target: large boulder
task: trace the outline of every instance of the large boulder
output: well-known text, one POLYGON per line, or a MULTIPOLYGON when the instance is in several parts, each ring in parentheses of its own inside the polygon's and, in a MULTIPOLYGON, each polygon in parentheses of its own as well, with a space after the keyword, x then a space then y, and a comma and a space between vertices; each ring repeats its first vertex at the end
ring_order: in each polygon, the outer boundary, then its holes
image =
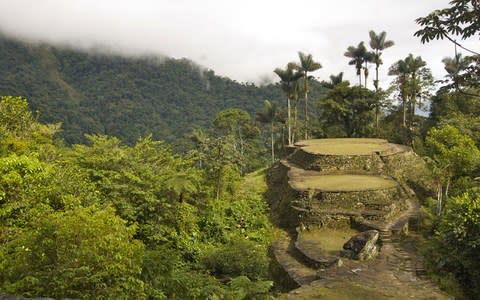
POLYGON ((379 232, 376 230, 369 230, 360 233, 354 236, 347 241, 343 246, 344 251, 342 251, 342 255, 349 258, 364 261, 362 260, 366 260, 373 259, 378 253, 378 249, 376 245, 379 237, 379 232))

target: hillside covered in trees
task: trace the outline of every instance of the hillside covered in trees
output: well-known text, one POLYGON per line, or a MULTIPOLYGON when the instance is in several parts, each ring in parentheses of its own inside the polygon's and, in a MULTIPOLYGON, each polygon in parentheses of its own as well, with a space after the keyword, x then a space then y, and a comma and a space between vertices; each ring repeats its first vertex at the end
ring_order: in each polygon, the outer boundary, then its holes
MULTIPOLYGON (((152 57, 146 57, 134 59, 102 54, 90 54, 73 50, 62 49, 43 44, 26 44, 0 36, 0 95, 20 95, 28 99, 32 110, 37 112, 40 121, 50 123, 62 122, 62 131, 60 135, 68 144, 86 142, 84 134, 106 134, 117 137, 126 142, 132 144, 140 137, 144 137, 150 134, 156 139, 171 141, 188 136, 194 129, 211 127, 213 119, 218 112, 227 108, 240 108, 252 114, 263 105, 263 99, 283 100, 283 94, 279 85, 270 85, 259 87, 249 83, 240 83, 227 78, 218 76, 211 70, 207 70, 186 59, 176 59, 152 57)), ((320 89, 316 89, 314 96, 318 97, 320 89)))

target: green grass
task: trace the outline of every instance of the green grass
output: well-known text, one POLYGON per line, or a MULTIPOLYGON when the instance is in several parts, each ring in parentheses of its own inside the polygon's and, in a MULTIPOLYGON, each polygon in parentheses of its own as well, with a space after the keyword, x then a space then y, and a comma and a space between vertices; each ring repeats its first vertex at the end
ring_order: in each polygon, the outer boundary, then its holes
POLYGON ((391 147, 386 140, 365 138, 344 138, 340 139, 322 139, 303 141, 296 144, 301 147, 307 152, 318 154, 335 155, 367 155, 379 151, 385 151, 391 147))
POLYGON ((371 190, 391 188, 397 185, 393 180, 387 179, 379 176, 361 175, 318 175, 316 176, 299 176, 290 181, 293 188, 301 190, 314 189, 325 191, 356 191, 371 190))
POLYGON ((338 255, 342 249, 344 244, 354 235, 358 234, 358 231, 350 228, 331 228, 325 227, 320 229, 314 230, 308 230, 304 231, 299 235, 298 242, 302 243, 305 247, 310 248, 306 251, 320 251, 326 254, 331 255, 338 255))
POLYGON ((246 191, 262 194, 267 190, 267 185, 265 180, 266 168, 262 168, 251 173, 247 174, 244 176, 243 181, 240 186, 240 192, 248 192, 246 191))

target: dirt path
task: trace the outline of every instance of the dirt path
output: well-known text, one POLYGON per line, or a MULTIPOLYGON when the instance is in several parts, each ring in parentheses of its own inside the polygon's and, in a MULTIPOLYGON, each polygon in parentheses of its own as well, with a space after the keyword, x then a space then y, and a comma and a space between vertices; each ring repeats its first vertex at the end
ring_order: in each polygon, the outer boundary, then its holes
MULTIPOLYGON (((353 299, 357 300, 364 299, 453 299, 440 291, 438 287, 428 280, 416 276, 418 259, 402 244, 388 243, 383 246, 377 259, 372 262, 361 262, 344 259, 341 267, 336 266, 325 270, 318 270, 317 277, 321 278, 288 293, 278 299, 353 299)), ((411 246, 411 240, 407 246, 411 246)))

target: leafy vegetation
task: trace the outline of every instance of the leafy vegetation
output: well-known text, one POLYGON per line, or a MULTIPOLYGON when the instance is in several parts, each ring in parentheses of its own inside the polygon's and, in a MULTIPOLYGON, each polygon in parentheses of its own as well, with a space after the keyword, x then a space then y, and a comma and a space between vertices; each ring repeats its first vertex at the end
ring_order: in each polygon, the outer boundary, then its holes
MULTIPOLYGON (((270 260, 267 249, 271 239, 271 229, 267 216, 267 207, 261 193, 265 189, 261 181, 248 181, 249 188, 242 188, 243 181, 236 163, 223 154, 223 163, 221 194, 213 183, 218 170, 212 169, 207 152, 193 151, 183 156, 175 155, 169 147, 148 137, 139 140, 132 146, 125 145, 118 138, 99 135, 88 135, 89 144, 67 147, 53 144, 54 128, 38 123, 29 112, 26 100, 18 97, 2 97, 0 102, 3 141, 0 147, 0 289, 8 293, 34 297, 45 296, 58 298, 107 299, 115 298, 156 299, 201 299, 210 298, 243 299, 269 297, 272 284, 268 270, 270 260), (204 159, 204 164, 198 165, 199 159, 204 159)), ((226 136, 237 132, 236 126, 231 133, 227 127, 226 136)), ((231 146, 240 141, 231 139, 231 146)))
POLYGON ((374 92, 358 86, 351 87, 348 82, 343 82, 338 84, 328 91, 325 97, 319 101, 320 117, 318 121, 319 125, 317 130, 327 137, 366 137, 374 135, 374 110, 376 101, 374 92))
MULTIPOLYGON (((322 66, 309 54, 299 52, 299 61, 274 70, 281 82, 260 87, 220 77, 185 59, 143 57, 135 59, 80 52, 43 45, 27 45, 0 36, 0 95, 21 95, 0 97, 0 289, 8 293, 59 298, 212 299, 271 299, 273 285, 269 272, 268 248, 272 238, 272 229, 267 216, 268 209, 262 196, 264 185, 261 171, 248 175, 288 153, 288 147, 303 138, 320 137, 374 137, 412 146, 417 153, 427 158, 436 184, 436 198, 423 199, 425 241, 421 247, 430 273, 446 289, 460 298, 473 298, 480 293, 479 256, 480 99, 478 95, 479 54, 456 41, 455 36, 466 39, 480 34, 477 0, 451 0, 450 6, 416 20, 422 27, 416 34, 423 43, 445 38, 455 44, 455 56, 443 58, 447 74, 441 88, 432 96, 433 78, 424 58, 410 54, 389 67, 389 74, 395 77, 389 90, 379 88, 378 70, 382 63, 382 51, 394 45, 383 32, 369 31, 370 52, 363 41, 344 52, 359 79, 356 87, 343 80, 343 73, 330 76, 330 82, 317 82, 310 75, 322 66), (416 113, 426 100, 430 100, 430 115, 426 118, 416 113), (369 66, 375 64, 374 91, 368 88, 369 66), (456 52, 459 47, 469 55, 456 52)), ((353 154, 384 150, 373 138, 372 143, 359 145, 353 150, 334 143, 325 148, 304 143, 309 150, 353 154)), ((335 185, 341 178, 332 177, 321 183, 335 185)), ((360 178, 357 185, 365 186, 372 178, 360 178)), ((391 182, 381 181, 379 186, 390 186, 391 182)))
POLYGON ((480 234, 478 186, 480 153, 480 141, 477 128, 480 121, 478 113, 480 108, 478 100, 478 63, 479 53, 465 47, 455 38, 467 39, 476 36, 480 33, 479 27, 478 6, 477 1, 459 0, 452 0, 448 8, 440 9, 416 20, 423 27, 414 34, 421 38, 422 43, 427 43, 434 39, 447 39, 452 42, 455 53, 453 58, 447 57, 443 60, 447 74, 442 86, 432 100, 430 117, 424 125, 425 147, 423 148, 421 139, 417 139, 417 147, 430 156, 430 163, 437 182, 437 199, 427 202, 426 214, 428 222, 426 235, 429 239, 422 248, 426 255, 426 261, 432 275, 445 288, 459 299, 476 299, 480 290, 480 279, 478 271, 478 241, 480 234), (464 56, 457 51, 457 47, 467 52, 469 56, 464 56))

